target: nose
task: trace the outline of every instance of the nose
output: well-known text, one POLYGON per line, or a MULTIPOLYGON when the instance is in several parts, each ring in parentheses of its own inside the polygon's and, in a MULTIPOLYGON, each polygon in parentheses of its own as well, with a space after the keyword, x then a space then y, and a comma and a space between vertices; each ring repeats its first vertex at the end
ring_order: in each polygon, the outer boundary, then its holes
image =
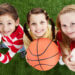
POLYGON ((37 31, 38 30, 42 27, 41 26, 39 23, 36 27, 37 31))
POLYGON ((6 32, 8 29, 7 25, 4 25, 3 27, 3 31, 6 32))

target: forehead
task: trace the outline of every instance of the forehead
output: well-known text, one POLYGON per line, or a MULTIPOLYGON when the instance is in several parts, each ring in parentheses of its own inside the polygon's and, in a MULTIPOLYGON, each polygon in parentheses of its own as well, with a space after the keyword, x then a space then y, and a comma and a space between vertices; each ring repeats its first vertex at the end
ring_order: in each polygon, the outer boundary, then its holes
POLYGON ((41 20, 42 19, 46 19, 45 14, 41 13, 37 14, 31 14, 30 19, 33 20, 37 20, 35 19, 41 20))
POLYGON ((66 23, 75 22, 75 12, 67 12, 69 13, 65 13, 59 16, 61 17, 59 18, 60 20, 61 25, 62 23, 66 23))
POLYGON ((0 19, 6 19, 7 21, 7 18, 11 18, 12 20, 12 16, 9 14, 3 14, 5 15, 0 15, 0 19))

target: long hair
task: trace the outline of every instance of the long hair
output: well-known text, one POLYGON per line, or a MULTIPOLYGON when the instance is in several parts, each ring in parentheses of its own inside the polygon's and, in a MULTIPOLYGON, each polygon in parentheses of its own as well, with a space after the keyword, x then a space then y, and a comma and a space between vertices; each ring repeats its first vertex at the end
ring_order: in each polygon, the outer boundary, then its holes
POLYGON ((28 31, 26 25, 28 24, 26 23, 25 22, 23 29, 24 27, 24 31, 26 35, 30 40, 30 41, 34 41, 33 40, 28 31))
MULTIPOLYGON (((32 10, 28 12, 27 17, 27 24, 31 23, 30 22, 30 16, 33 14, 40 14, 40 13, 44 14, 47 21, 51 21, 50 22, 52 26, 51 31, 52 29, 52 38, 53 36, 52 40, 55 39, 55 24, 52 19, 50 19, 46 11, 40 8, 33 8, 32 10)), ((24 25, 24 31, 25 33, 32 42, 32 38, 27 30, 26 26, 26 22, 24 25)))
POLYGON ((75 5, 69 5, 65 7, 60 11, 60 12, 57 17, 56 22, 58 28, 61 32, 62 36, 62 40, 61 45, 63 45, 63 48, 68 48, 66 49, 70 50, 70 44, 72 40, 67 36, 64 34, 61 28, 60 17, 60 15, 71 12, 75 12, 75 5))

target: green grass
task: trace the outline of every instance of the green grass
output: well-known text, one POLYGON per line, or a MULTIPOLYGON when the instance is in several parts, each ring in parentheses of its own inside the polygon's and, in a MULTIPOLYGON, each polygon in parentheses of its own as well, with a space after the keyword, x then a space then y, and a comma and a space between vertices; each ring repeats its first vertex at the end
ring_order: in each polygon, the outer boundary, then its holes
MULTIPOLYGON (((75 0, 0 0, 0 5, 2 3, 6 3, 4 2, 12 4, 17 10, 19 15, 21 25, 23 25, 26 21, 26 15, 28 12, 29 11, 33 8, 39 7, 45 9, 48 13, 51 19, 52 17, 55 23, 56 21, 56 19, 57 15, 61 9, 65 6, 69 4, 75 4, 75 0)), ((27 64, 25 59, 23 59, 20 57, 20 53, 17 53, 14 57, 8 64, 4 64, 0 63, 0 75, 75 75, 75 73, 71 71, 65 66, 61 66, 58 64, 52 69, 51 70, 42 72, 43 71, 38 71, 33 68, 27 64)))

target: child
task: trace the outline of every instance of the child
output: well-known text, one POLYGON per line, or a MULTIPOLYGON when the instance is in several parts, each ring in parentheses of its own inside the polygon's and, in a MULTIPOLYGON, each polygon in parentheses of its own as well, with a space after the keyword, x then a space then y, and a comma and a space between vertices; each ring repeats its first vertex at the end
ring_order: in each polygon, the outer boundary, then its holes
POLYGON ((31 42, 32 41, 39 38, 49 38, 51 40, 55 40, 55 27, 53 21, 51 19, 50 20, 48 15, 47 12, 40 8, 33 8, 27 15, 27 22, 24 26, 24 31, 25 33, 23 38, 24 42, 25 49, 27 49, 29 45, 31 42), (28 27, 28 31, 27 32, 26 25, 27 24, 29 28, 28 27), (51 25, 49 25, 49 21, 51 21, 51 25))
POLYGON ((23 46, 23 35, 24 33, 22 28, 20 24, 19 26, 19 20, 18 15, 15 9, 12 5, 5 3, 3 4, 1 4, 0 7, 0 30, 1 38, 4 44, 5 45, 9 48, 8 52, 5 54, 0 53, 0 62, 4 63, 5 64, 9 62, 14 56, 23 46))
POLYGON ((62 57, 64 62, 70 70, 75 71, 75 62, 71 61, 72 55, 71 57, 71 52, 75 47, 75 5, 69 5, 65 7, 60 11, 59 15, 58 13, 57 22, 57 26, 59 30, 57 34, 57 39, 59 44, 60 50, 61 48, 62 57))

